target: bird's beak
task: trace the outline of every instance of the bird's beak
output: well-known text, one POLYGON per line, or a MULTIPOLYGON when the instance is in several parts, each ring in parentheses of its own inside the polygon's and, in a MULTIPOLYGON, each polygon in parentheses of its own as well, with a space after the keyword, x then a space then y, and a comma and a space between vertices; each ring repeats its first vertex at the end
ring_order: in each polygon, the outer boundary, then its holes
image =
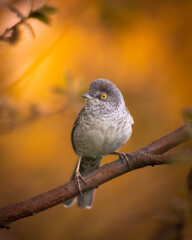
POLYGON ((90 100, 94 98, 91 96, 87 93, 87 94, 82 95, 82 97, 87 98, 85 99, 90 99, 90 100))

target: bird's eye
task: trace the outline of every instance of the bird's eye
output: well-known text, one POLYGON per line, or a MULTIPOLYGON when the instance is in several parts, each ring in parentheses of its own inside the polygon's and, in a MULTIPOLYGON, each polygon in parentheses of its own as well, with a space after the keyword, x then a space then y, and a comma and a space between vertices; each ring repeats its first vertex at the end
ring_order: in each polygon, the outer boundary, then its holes
POLYGON ((103 93, 101 96, 102 99, 106 99, 107 98, 107 94, 103 93))

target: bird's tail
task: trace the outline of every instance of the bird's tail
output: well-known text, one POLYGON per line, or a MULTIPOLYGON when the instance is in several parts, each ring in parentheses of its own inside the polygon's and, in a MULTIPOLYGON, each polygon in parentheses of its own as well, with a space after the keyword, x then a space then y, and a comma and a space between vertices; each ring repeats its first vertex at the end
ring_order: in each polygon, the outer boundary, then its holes
MULTIPOLYGON (((65 201, 64 203, 64 207, 69 207, 73 205, 76 201, 77 200, 78 207, 90 209, 92 207, 94 195, 95 189, 94 189, 83 193, 83 196, 79 195, 76 197, 65 201)), ((84 176, 98 168, 100 165, 101 159, 103 158, 96 158, 86 157, 82 157, 79 170, 81 175, 84 176)), ((72 176, 71 179, 72 180, 76 179, 75 178, 76 166, 72 176)))

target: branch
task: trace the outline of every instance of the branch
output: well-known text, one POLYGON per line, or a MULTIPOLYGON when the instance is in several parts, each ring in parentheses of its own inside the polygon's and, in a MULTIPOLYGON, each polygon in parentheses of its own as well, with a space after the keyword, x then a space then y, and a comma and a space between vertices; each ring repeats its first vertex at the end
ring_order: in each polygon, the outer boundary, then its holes
MULTIPOLYGON (((192 138, 192 122, 189 122, 181 127, 156 141, 128 155, 131 158, 130 163, 130 169, 126 163, 119 159, 111 163, 105 165, 94 171, 86 176, 85 177, 86 185, 82 182, 81 186, 82 192, 95 188, 102 184, 127 172, 140 168, 162 164, 168 164, 173 162, 177 160, 182 160, 187 157, 187 159, 191 160, 192 152, 191 150, 183 152, 185 155, 181 154, 173 155, 169 154, 165 154, 167 151, 187 141, 192 138)), ((20 202, 6 206, 0 209, 0 228, 9 228, 10 223, 25 217, 33 215, 38 213, 63 202, 66 200, 78 195, 79 193, 74 180, 67 183, 45 193, 36 196, 30 199, 20 202)))

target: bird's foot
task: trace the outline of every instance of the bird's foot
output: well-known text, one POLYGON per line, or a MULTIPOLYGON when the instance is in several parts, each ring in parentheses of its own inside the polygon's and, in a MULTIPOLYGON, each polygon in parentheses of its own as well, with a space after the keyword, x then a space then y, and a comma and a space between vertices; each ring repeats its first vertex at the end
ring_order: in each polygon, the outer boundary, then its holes
POLYGON ((123 163, 125 160, 128 166, 128 168, 132 168, 130 167, 130 163, 131 155, 129 154, 127 154, 119 152, 113 152, 112 154, 118 155, 119 157, 122 161, 123 163))
POLYGON ((87 183, 79 171, 76 171, 75 176, 75 182, 77 187, 79 191, 81 196, 83 196, 83 194, 81 190, 80 179, 81 179, 86 185, 87 183))

